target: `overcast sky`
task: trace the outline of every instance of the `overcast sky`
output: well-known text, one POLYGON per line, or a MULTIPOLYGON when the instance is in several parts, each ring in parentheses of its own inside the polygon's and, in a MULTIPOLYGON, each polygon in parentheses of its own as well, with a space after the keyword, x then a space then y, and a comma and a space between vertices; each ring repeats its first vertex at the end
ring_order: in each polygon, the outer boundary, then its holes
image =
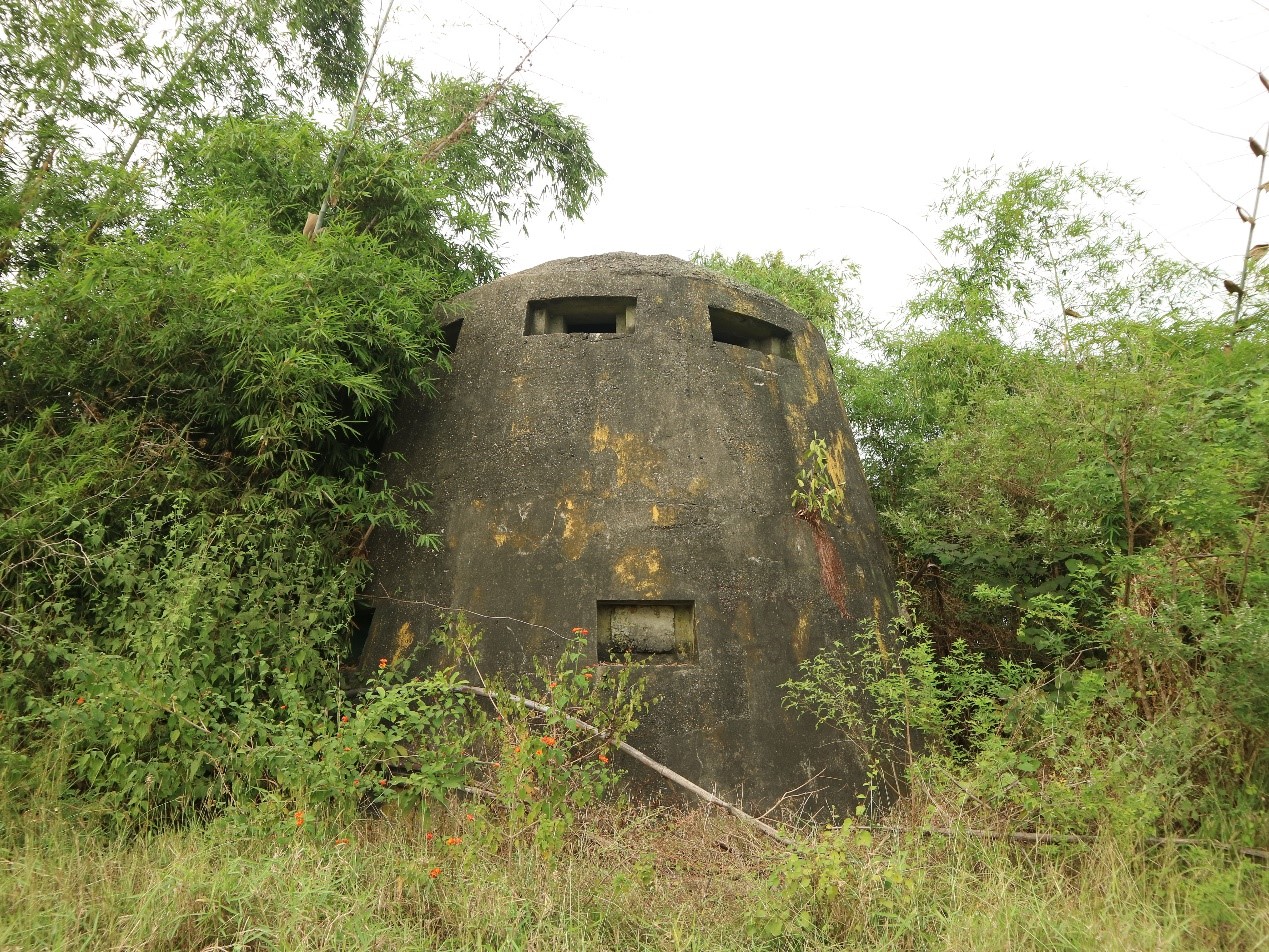
MULTIPOLYGON (((1138 209, 1143 228, 1191 259, 1236 273, 1247 235, 1232 206, 1252 202, 1258 165, 1246 144, 1249 134, 1265 140, 1269 97, 1255 73, 1269 64, 1269 5, 1253 0, 1145 0, 839 2, 711 0, 579 0, 533 57, 524 82, 588 124, 595 154, 609 175, 602 194, 583 221, 564 229, 544 220, 531 223, 529 238, 509 235, 504 250, 513 272, 554 258, 619 250, 687 256, 695 250, 759 253, 778 249, 828 262, 847 257, 862 266, 861 296, 877 317, 886 315, 908 297, 910 275, 931 263, 930 255, 904 226, 932 247, 939 228, 926 216, 948 175, 967 164, 1012 166, 1027 155, 1037 162, 1085 163, 1135 181, 1147 194, 1138 209)), ((415 0, 399 8, 390 49, 413 56, 424 71, 496 74, 513 66, 523 52, 515 37, 536 42, 569 0, 415 0)))

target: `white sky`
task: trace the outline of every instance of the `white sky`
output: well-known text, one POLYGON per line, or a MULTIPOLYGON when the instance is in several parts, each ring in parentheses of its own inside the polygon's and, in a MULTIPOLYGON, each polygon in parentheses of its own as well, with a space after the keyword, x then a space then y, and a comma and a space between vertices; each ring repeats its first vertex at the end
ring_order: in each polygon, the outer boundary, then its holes
MULTIPOLYGON (((512 272, 555 258, 620 250, 688 256, 693 250, 758 253, 778 249, 828 262, 847 257, 862 266, 861 298, 878 318, 890 314, 910 293, 908 277, 932 262, 925 248, 891 216, 933 247, 939 228, 926 217, 948 174, 967 164, 1012 166, 1026 155, 1038 162, 1082 163, 1133 180, 1148 193, 1138 209, 1143 227, 1186 257, 1236 273, 1247 237, 1232 204, 1251 206, 1259 166, 1245 141, 1252 133, 1265 142, 1269 97, 1255 73, 1269 65, 1269 4, 1252 0, 1011 0, 913 0, 907 3, 714 0, 579 0, 522 75, 528 85, 588 124, 596 157, 609 174, 602 194, 581 223, 532 222, 528 238, 509 234, 504 250, 512 272)), ((416 0, 399 11, 390 50, 413 56, 423 71, 494 74, 514 66, 522 52, 513 35, 535 41, 569 0, 416 0)))

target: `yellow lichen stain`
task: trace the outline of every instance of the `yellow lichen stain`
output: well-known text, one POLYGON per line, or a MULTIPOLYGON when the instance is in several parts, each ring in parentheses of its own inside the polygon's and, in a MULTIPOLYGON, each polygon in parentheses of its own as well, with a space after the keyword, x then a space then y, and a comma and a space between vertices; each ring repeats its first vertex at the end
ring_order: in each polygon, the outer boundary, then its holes
POLYGON ((664 455, 637 435, 629 433, 613 434, 606 424, 597 421, 592 433, 592 451, 596 453, 612 451, 616 458, 616 484, 620 488, 632 482, 654 491, 658 488, 656 478, 664 455))
POLYGON ((505 524, 500 524, 493 528, 492 537, 497 547, 502 548, 510 544, 515 551, 522 554, 535 550, 538 546, 538 541, 524 532, 511 530, 505 524))
POLYGON ((804 399, 807 406, 813 406, 819 403, 821 386, 817 386, 818 375, 811 367, 821 368, 822 364, 816 359, 817 355, 811 344, 809 335, 800 335, 794 338, 795 359, 803 378, 804 399))
POLYGON ((873 609, 875 618, 877 623, 875 629, 877 645, 880 656, 885 661, 889 659, 887 647, 882 633, 883 629, 881 615, 881 604, 879 598, 874 597, 873 602, 873 609))
MULTIPOLYGON (((850 451, 843 438, 842 433, 833 434, 828 446, 828 466, 831 478, 836 486, 844 490, 847 486, 846 477, 846 466, 845 462, 850 451)), ((841 508, 840 515, 841 520, 847 524, 853 524, 854 520, 849 503, 841 508)))
POLYGON ((829 365, 822 363, 818 363, 815 372, 815 379, 818 385, 816 389, 817 398, 818 400, 818 392, 833 393, 836 389, 836 384, 833 378, 829 365))
POLYGON ((633 547, 625 552, 614 566, 614 574, 619 582, 646 597, 653 597, 659 594, 661 585, 659 577, 662 569, 661 556, 657 549, 650 547, 633 547))
POLYGON ((692 495, 697 495, 709 486, 708 480, 698 474, 690 480, 687 489, 688 493, 692 495))
POLYGON ((804 616, 800 616, 792 637, 792 647, 795 659, 799 662, 806 661, 809 641, 809 620, 804 616))
POLYGON ((808 426, 803 408, 795 403, 786 404, 784 413, 787 426, 799 456, 799 462, 807 451, 812 437, 808 426))
POLYGON ((410 624, 407 620, 398 629, 396 634, 393 655, 393 662, 399 661, 410 649, 414 643, 414 636, 410 624))
POLYGON ((564 498, 557 510, 563 519, 563 531, 561 537, 561 546, 566 556, 572 560, 578 559, 586 549, 592 537, 607 527, 604 523, 590 521, 589 516, 590 506, 589 502, 578 502, 569 498, 564 498))
POLYGON ((675 506, 662 506, 654 503, 650 508, 650 513, 653 525, 660 527, 672 527, 679 524, 681 510, 675 506))

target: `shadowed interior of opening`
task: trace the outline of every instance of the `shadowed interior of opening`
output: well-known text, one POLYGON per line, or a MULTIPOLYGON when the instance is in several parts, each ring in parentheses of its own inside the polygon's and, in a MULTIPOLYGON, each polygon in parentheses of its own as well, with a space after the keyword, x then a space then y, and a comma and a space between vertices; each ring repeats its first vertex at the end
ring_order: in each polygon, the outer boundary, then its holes
POLYGON ((525 335, 552 334, 612 334, 627 333, 633 328, 636 299, 629 297, 573 297, 533 301, 528 304, 525 327, 525 335))
POLYGON ((348 650, 343 663, 348 666, 356 667, 360 665, 373 619, 375 610, 374 606, 368 601, 359 599, 355 602, 353 616, 350 622, 348 650))
POLYGON ((791 335, 788 330, 760 319, 721 308, 710 306, 709 311, 712 339, 717 342, 743 347, 767 354, 788 358, 792 356, 791 335))
POLYGON ((456 352, 464 320, 460 318, 447 324, 442 327, 442 336, 448 350, 451 353, 456 352))
POLYGON ((626 659, 664 664, 689 663, 696 661, 696 641, 692 602, 642 601, 625 602, 601 601, 597 603, 597 638, 598 660, 602 663, 623 663, 626 659))

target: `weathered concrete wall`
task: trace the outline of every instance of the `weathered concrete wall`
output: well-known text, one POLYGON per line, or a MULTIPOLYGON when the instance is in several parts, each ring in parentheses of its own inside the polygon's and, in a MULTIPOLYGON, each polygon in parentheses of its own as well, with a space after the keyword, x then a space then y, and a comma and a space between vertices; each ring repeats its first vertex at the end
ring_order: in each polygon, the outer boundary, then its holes
POLYGON ((631 741, 651 755, 706 787, 760 809, 814 775, 843 803, 857 784, 859 770, 805 720, 782 709, 782 683, 816 652, 867 617, 886 615, 892 583, 885 551, 821 336, 801 317, 769 297, 669 256, 607 255, 557 261, 494 282, 461 297, 447 309, 448 320, 461 320, 451 372, 433 400, 405 408, 390 449, 404 460, 389 464, 390 479, 419 479, 433 491, 427 528, 444 533, 437 554, 413 549, 402 538, 382 533, 373 542, 378 598, 365 657, 400 656, 427 635, 437 616, 417 601, 459 607, 497 620, 483 621, 485 667, 530 672, 533 655, 559 653, 559 639, 534 625, 565 632, 585 626, 591 633, 591 661, 599 660, 601 631, 620 646, 643 646, 661 663, 651 668, 651 692, 661 698, 631 741), (845 617, 824 586, 811 525, 795 516, 789 499, 802 458, 815 431, 828 441, 833 475, 846 490, 848 516, 828 533, 839 556, 845 617), (566 333, 605 325, 588 321, 583 304, 532 307, 530 303, 601 296, 626 300, 609 303, 615 322, 610 333, 566 333), (748 341, 772 354, 713 338, 748 341))

